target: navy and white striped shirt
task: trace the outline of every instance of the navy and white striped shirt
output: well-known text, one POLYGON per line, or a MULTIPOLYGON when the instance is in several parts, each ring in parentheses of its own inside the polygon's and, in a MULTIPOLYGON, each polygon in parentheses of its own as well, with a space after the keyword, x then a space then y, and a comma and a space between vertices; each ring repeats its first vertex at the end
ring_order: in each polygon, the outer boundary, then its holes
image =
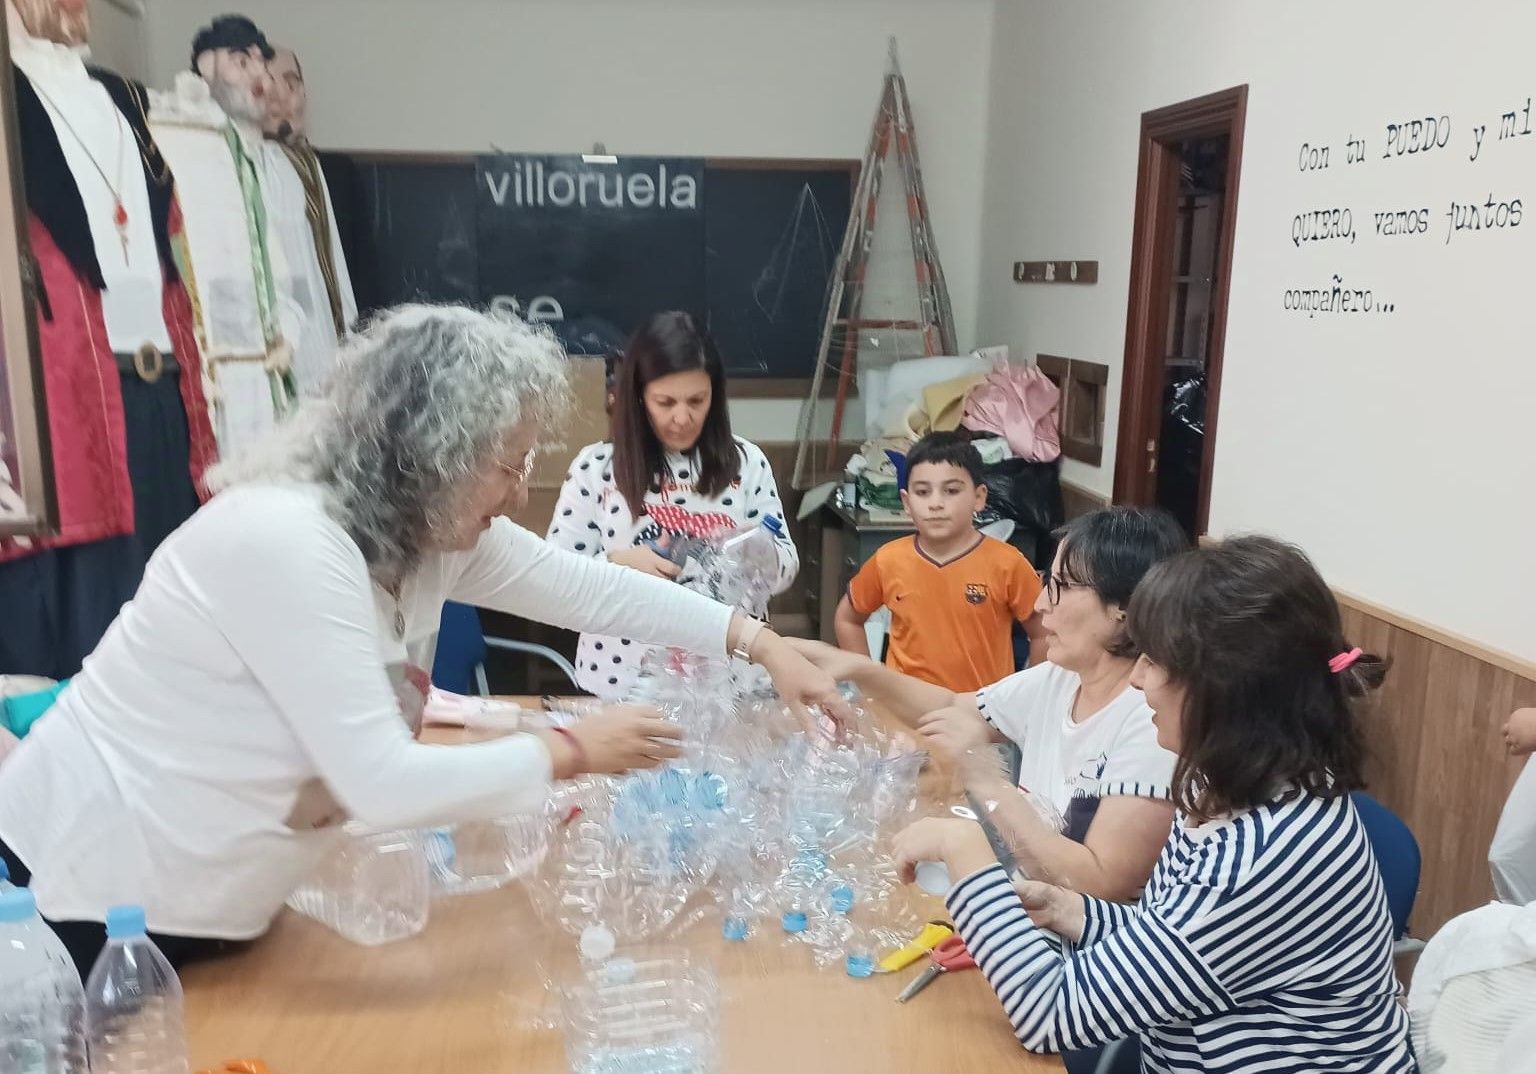
POLYGON ((1255 809, 1191 829, 1180 813, 1139 906, 1127 906, 1085 898, 1086 928, 1080 941, 1063 952, 1054 935, 1033 926, 1001 866, 983 869, 958 883, 947 898, 958 930, 1004 1006, 1020 1041, 1035 1052, 1087 1048, 1134 1034, 1143 1036, 1143 1070, 1157 1072, 1366 1072, 1392 1074, 1416 1070, 1408 1044, 1408 1017, 1397 1001, 1391 922, 1386 897, 1362 823, 1348 797, 1328 798, 1292 793, 1255 809))

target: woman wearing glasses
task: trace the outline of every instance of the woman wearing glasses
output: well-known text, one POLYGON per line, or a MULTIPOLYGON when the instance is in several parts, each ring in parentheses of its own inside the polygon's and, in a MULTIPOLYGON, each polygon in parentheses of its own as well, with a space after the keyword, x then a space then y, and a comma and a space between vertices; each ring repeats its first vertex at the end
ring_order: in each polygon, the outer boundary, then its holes
MULTIPOLYGON (((651 316, 634 332, 619 363, 611 393, 612 440, 585 447, 572 462, 546 536, 549 542, 579 555, 598 558, 660 578, 689 582, 682 543, 770 520, 778 525, 776 594, 789 587, 799 569, 798 553, 789 535, 774 475, 762 450, 731 432, 723 361, 712 339, 694 315, 672 310, 651 316)), ((616 700, 628 695, 649 646, 632 634, 595 630, 582 634, 577 651, 578 684, 601 699, 616 700)))
POLYGON ((675 728, 647 710, 626 706, 591 716, 566 732, 523 734, 477 745, 442 747, 416 741, 442 605, 452 599, 558 624, 708 652, 738 654, 763 665, 793 709, 816 703, 842 714, 834 683, 768 630, 682 587, 552 548, 503 517, 522 507, 533 448, 545 429, 557 428, 568 396, 564 356, 549 333, 463 308, 406 307, 386 315, 349 344, 326 392, 218 475, 223 491, 164 543, 142 582, 80 674, 6 764, 0 782, 0 853, 85 969, 104 940, 104 912, 117 902, 141 902, 166 954, 180 962, 262 934, 293 889, 336 847, 341 822, 351 817, 373 829, 411 828, 502 816, 541 808, 553 779, 651 766, 677 754, 675 728))
MULTIPOLYGON (((1048 642, 1047 661, 970 694, 958 694, 899 673, 879 663, 816 642, 790 642, 837 679, 851 681, 918 729, 938 752, 956 760, 990 741, 1011 740, 1021 747, 1020 785, 1049 802, 1067 821, 1064 835, 1036 819, 1010 826, 1011 849, 1026 874, 1108 900, 1130 901, 1140 894, 1167 836, 1173 811, 1169 797, 1175 757, 1158 745, 1150 707, 1130 679, 1138 654, 1126 635, 1125 618, 1131 595, 1147 570, 1187 548, 1185 536, 1173 517, 1160 510, 1114 506, 1076 519, 1059 532, 1059 547, 1037 605, 1048 642)), ((991 790, 974 782, 987 776, 984 768, 966 766, 971 791, 991 790)))

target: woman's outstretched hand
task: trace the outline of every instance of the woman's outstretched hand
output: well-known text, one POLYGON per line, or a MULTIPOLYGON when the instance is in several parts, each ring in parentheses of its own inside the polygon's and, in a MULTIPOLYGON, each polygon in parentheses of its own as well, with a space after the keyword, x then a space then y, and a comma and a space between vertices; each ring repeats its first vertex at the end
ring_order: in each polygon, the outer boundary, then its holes
POLYGON ((581 774, 618 774, 635 769, 650 769, 681 755, 681 728, 661 716, 658 709, 644 705, 619 704, 607 706, 584 718, 564 732, 545 731, 542 736, 553 757, 555 779, 568 779, 581 774))

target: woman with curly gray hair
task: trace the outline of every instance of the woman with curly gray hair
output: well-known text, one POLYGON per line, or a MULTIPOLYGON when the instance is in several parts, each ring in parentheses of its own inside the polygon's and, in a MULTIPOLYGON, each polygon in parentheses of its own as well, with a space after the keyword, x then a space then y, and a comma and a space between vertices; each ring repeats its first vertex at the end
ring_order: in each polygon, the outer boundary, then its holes
POLYGON ((105 911, 116 902, 137 901, 172 961, 198 957, 263 933, 289 894, 335 846, 340 823, 350 817, 371 828, 410 828, 507 815, 539 808, 553 779, 652 766, 678 754, 675 727, 635 705, 609 708, 568 729, 455 747, 425 745, 415 739, 443 602, 454 599, 568 627, 724 655, 730 651, 762 665, 801 716, 810 703, 841 709, 834 683, 763 626, 677 585, 551 547, 506 519, 525 502, 524 484, 542 431, 557 428, 568 403, 563 354, 549 334, 515 320, 452 307, 405 307, 384 316, 348 347, 327 390, 263 443, 214 476, 219 494, 161 546, 141 586, 55 707, 7 762, 0 784, 0 850, 18 883, 30 882, 41 910, 86 968, 103 942, 105 911))

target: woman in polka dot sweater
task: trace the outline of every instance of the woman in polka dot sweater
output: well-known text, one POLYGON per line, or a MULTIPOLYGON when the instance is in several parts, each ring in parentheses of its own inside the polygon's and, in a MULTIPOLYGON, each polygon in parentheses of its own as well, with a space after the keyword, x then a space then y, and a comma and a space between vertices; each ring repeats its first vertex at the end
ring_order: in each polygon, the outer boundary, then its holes
MULTIPOLYGON (((697 319, 683 311, 654 314, 630 337, 613 392, 612 441, 588 445, 573 459, 547 537, 561 547, 662 577, 690 581, 661 551, 681 538, 706 538, 771 517, 784 524, 784 512, 771 469, 761 449, 730 431, 723 365, 716 346, 697 319)), ((647 647, 623 638, 586 634, 580 640, 577 663, 580 686, 602 699, 621 699, 632 686, 647 647)), ((775 594, 789 587, 799 568, 798 554, 786 531, 778 540, 779 574, 775 594)))

